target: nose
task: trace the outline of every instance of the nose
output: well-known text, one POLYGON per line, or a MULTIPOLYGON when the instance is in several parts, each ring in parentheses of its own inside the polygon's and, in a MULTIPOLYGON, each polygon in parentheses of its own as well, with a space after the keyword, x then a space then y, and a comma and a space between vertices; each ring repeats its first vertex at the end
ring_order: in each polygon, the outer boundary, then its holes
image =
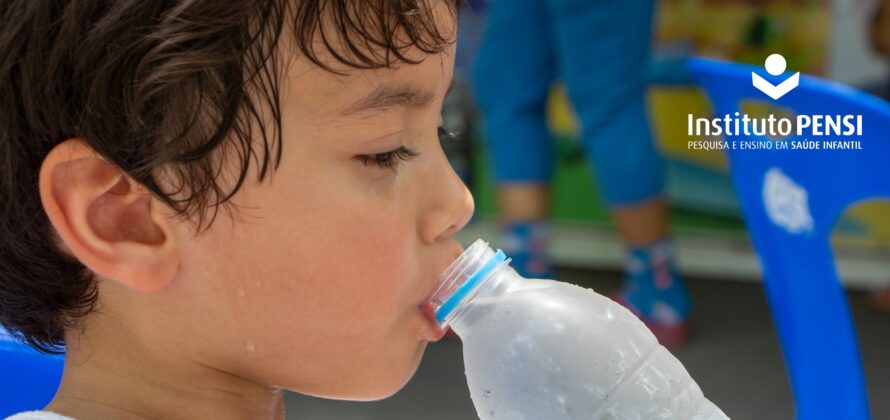
POLYGON ((474 211, 474 201, 472 195, 464 183, 456 173, 444 153, 440 151, 429 177, 429 182, 424 188, 427 204, 424 208, 424 213, 421 218, 420 235, 425 243, 432 244, 444 239, 450 238, 453 234, 463 228, 469 221, 474 211))

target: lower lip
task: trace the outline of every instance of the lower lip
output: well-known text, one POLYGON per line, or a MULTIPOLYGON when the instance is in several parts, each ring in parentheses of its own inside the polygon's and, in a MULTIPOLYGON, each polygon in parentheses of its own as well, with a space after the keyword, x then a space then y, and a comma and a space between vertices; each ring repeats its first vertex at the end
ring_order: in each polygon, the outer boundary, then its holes
POLYGON ((438 341, 443 338, 447 331, 447 328, 443 328, 436 322, 435 311, 430 303, 424 303, 419 306, 420 311, 426 320, 428 325, 424 332, 424 338, 432 342, 438 341))

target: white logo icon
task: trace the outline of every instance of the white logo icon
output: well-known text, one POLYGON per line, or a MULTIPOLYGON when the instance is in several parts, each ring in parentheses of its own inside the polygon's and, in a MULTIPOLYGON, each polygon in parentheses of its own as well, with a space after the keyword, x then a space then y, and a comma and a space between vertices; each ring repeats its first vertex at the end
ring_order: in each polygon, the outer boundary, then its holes
MULTIPOLYGON (((775 100, 783 96, 798 86, 800 72, 794 74, 778 85, 774 85, 763 78, 754 72, 752 72, 752 80, 753 86, 775 100)), ((777 76, 783 73, 786 69, 786 60, 781 54, 771 54, 765 61, 764 67, 770 75, 777 76)))
POLYGON ((767 214, 773 223, 783 228, 793 235, 813 231, 814 223, 808 205, 808 194, 807 190, 783 173, 780 169, 773 167, 766 172, 762 192, 767 214))

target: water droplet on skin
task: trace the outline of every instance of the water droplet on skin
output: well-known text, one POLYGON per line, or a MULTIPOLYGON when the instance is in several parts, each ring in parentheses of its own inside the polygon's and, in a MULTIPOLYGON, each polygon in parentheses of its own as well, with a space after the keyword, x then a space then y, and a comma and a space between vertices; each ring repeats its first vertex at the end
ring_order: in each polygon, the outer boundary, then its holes
POLYGON ((260 288, 262 287, 262 283, 260 281, 256 281, 255 284, 256 288, 260 288))
POLYGON ((255 345, 251 342, 247 342, 246 345, 246 349, 248 352, 252 352, 255 351, 255 345))
POLYGON ((239 288, 237 292, 239 297, 241 297, 243 298, 246 294, 245 290, 243 288, 239 288))

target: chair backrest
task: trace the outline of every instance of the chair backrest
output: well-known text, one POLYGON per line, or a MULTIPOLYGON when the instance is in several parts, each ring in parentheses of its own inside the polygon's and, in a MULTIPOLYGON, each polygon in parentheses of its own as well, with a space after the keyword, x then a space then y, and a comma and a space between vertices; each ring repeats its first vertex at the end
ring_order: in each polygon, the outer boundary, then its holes
MULTIPOLYGON (((856 140, 862 150, 820 150, 790 149, 754 150, 728 149, 732 177, 749 232, 763 267, 764 283, 782 346, 783 355, 789 372, 798 419, 865 419, 869 417, 865 384, 856 337, 843 288, 838 279, 829 239, 833 227, 845 208, 858 201, 879 197, 890 197, 890 138, 890 106, 884 101, 842 85, 804 75, 800 76, 799 86, 774 101, 752 85, 752 71, 776 83, 788 75, 764 76, 763 68, 693 57, 687 67, 710 98, 717 117, 746 113, 746 109, 772 109, 794 121, 798 115, 848 115, 861 116, 862 132, 857 136, 828 135, 786 138, 794 141, 856 140)), ((771 142, 775 139, 733 133, 723 137, 727 140, 771 142)))
POLYGON ((12 337, 0 326, 0 418, 4 418, 17 412, 40 409, 50 402, 58 387, 61 377, 64 357, 60 355, 49 355, 40 353, 12 337))

